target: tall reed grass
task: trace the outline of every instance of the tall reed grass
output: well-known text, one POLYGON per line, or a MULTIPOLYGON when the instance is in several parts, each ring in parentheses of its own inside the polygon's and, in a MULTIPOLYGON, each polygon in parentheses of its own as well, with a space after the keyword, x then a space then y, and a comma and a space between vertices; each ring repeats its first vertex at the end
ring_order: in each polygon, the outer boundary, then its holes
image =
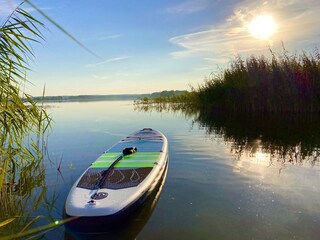
POLYGON ((221 111, 242 112, 281 113, 307 113, 320 112, 320 54, 317 49, 313 53, 291 54, 285 50, 281 54, 277 54, 271 51, 271 59, 264 56, 252 56, 244 60, 238 56, 232 63, 230 67, 218 75, 212 75, 202 84, 195 90, 198 104, 203 108, 221 111))
POLYGON ((43 37, 38 29, 42 24, 25 11, 18 7, 7 19, 0 27, 0 123, 0 192, 3 185, 8 182, 10 177, 19 166, 27 165, 34 161, 39 162, 42 153, 39 145, 40 141, 32 141, 31 135, 34 135, 39 138, 46 130, 49 125, 50 119, 43 107, 38 105, 32 100, 31 96, 24 92, 22 88, 27 81, 26 76, 26 72, 28 68, 28 58, 32 57, 32 52, 30 42, 36 42, 43 37))
POLYGON ((26 208, 33 206, 31 202, 38 206, 43 197, 44 187, 44 166, 42 160, 45 148, 44 134, 50 124, 50 118, 42 106, 35 103, 32 99, 30 95, 23 91, 23 86, 28 82, 26 78, 26 72, 28 69, 28 62, 33 55, 31 43, 40 41, 42 38, 39 28, 43 26, 38 20, 22 9, 21 5, 15 9, 0 27, 0 202, 0 236, 26 231, 37 219, 37 217, 31 217, 32 211, 25 211, 26 208), (40 196, 30 200, 31 191, 37 187, 42 188, 40 196))
POLYGON ((193 88, 190 92, 173 96, 152 98, 148 97, 136 101, 136 104, 178 103, 191 105, 207 111, 220 112, 245 113, 269 113, 273 114, 284 113, 319 113, 320 109, 320 54, 317 49, 311 53, 291 54, 283 48, 283 53, 277 54, 270 50, 271 57, 261 56, 252 56, 246 59, 237 56, 228 68, 217 74, 212 74, 207 78, 197 88, 193 88))
MULTIPOLYGON (((102 59, 89 49, 29 0, 23 0, 21 4, 16 8, 0 26, 0 202, 0 239, 29 239, 53 228, 62 225, 64 222, 72 220, 55 221, 40 227, 29 229, 41 216, 31 217, 33 210, 37 208, 46 197, 45 177, 43 159, 46 149, 45 133, 50 126, 52 120, 42 105, 35 102, 32 97, 24 91, 24 85, 29 82, 26 77, 26 72, 28 69, 28 61, 33 58, 31 43, 38 42, 43 39, 40 29, 44 26, 40 21, 21 8, 22 4, 26 3, 57 28, 64 34, 83 49, 99 59, 102 59), (40 196, 30 199, 32 193, 35 188, 40 188, 40 196), (30 212, 26 209, 31 207, 30 212)), ((52 209, 54 202, 49 204, 52 209)))

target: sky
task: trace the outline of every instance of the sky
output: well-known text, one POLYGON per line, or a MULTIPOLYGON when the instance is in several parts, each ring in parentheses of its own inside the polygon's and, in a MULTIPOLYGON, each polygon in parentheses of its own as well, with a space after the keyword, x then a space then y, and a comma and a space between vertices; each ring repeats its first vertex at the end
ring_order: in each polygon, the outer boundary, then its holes
MULTIPOLYGON (((35 96, 42 95, 44 87, 47 96, 58 95, 71 95, 148 93, 165 90, 189 90, 190 86, 197 87, 212 73, 218 73, 229 66, 231 61, 238 55, 245 57, 255 54, 270 57, 269 48, 276 52, 282 52, 283 46, 290 52, 313 51, 320 45, 320 0, 273 0, 269 1, 251 0, 102 0, 33 0, 31 1, 95 54, 94 55, 79 46, 27 4, 22 4, 24 8, 43 22, 46 26, 41 30, 45 39, 39 44, 32 44, 35 57, 30 63, 30 71, 26 74, 30 83, 25 85, 25 92, 35 96)), ((14 0, 0 0, 0 20, 4 19, 22 1, 14 0)))

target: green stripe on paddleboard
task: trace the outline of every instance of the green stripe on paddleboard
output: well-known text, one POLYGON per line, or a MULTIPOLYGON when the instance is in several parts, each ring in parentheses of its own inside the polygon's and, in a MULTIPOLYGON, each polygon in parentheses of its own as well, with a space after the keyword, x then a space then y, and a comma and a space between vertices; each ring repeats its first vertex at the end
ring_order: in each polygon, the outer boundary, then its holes
MULTIPOLYGON (((153 167, 155 162, 159 159, 160 152, 136 152, 136 153, 124 156, 115 166, 115 168, 132 167, 153 167)), ((92 164, 90 168, 107 168, 111 166, 112 164, 122 153, 104 153, 93 163, 92 164)))
POLYGON ((116 160, 118 156, 119 156, 123 153, 117 152, 119 153, 105 153, 100 156, 97 160, 116 160))

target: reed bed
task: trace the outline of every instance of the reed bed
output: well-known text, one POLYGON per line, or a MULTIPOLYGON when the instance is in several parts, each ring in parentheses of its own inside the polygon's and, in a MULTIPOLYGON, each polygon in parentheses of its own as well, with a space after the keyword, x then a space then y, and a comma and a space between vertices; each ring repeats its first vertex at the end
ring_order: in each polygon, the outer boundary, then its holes
POLYGON ((173 103, 178 104, 176 103, 187 104, 191 104, 195 102, 197 98, 197 95, 193 92, 186 92, 179 94, 175 94, 167 96, 160 96, 152 97, 154 96, 144 97, 140 98, 134 101, 134 104, 136 105, 143 104, 147 105, 150 104, 158 104, 173 103))
POLYGON ((31 225, 39 219, 39 217, 32 217, 33 210, 40 205, 45 189, 43 157, 45 153, 46 144, 45 143, 44 134, 50 125, 51 120, 42 105, 36 104, 30 95, 23 91, 24 85, 28 82, 26 78, 26 72, 28 69, 28 60, 33 57, 32 49, 30 43, 37 42, 43 38, 38 28, 44 25, 22 9, 20 4, 10 15, 0 27, 0 143, 0 198, 1 202, 0 215, 0 238, 6 238, 10 239, 10 235, 15 234, 19 234, 28 230, 31 225), (31 196, 33 191, 39 187, 41 194, 33 198, 31 196))
POLYGON ((39 141, 49 126, 50 119, 43 107, 36 104, 29 95, 22 90, 23 85, 27 82, 26 77, 26 72, 28 68, 28 60, 32 55, 32 50, 29 42, 35 42, 43 37, 37 27, 42 26, 42 24, 25 11, 18 7, 0 27, 0 101, 0 192, 3 185, 7 183, 15 180, 16 169, 32 163, 39 164, 42 158, 42 142, 39 141))
POLYGON ((191 105, 207 111, 218 112, 247 113, 269 113, 273 114, 284 113, 319 113, 320 109, 320 54, 317 49, 311 53, 291 54, 284 49, 282 53, 276 54, 270 50, 271 54, 270 58, 263 56, 252 56, 244 60, 238 55, 231 64, 230 67, 217 74, 212 74, 200 85, 189 92, 177 95, 162 97, 147 97, 137 100, 136 104, 178 103, 191 105))
POLYGON ((310 113, 319 112, 320 108, 320 54, 317 49, 313 53, 291 54, 285 50, 280 54, 276 54, 271 51, 271 59, 264 56, 252 56, 244 60, 238 56, 232 63, 230 67, 218 75, 212 75, 194 91, 197 96, 196 102, 203 108, 214 110, 247 113, 310 113))

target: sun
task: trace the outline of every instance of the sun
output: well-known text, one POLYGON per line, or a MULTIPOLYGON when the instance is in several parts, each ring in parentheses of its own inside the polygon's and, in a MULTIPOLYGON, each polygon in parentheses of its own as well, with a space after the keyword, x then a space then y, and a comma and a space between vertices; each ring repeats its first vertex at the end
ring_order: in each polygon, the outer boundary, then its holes
POLYGON ((261 15, 256 17, 250 22, 250 23, 248 26, 248 30, 253 37, 261 39, 267 39, 271 37, 276 31, 277 28, 276 23, 271 15, 261 15))

